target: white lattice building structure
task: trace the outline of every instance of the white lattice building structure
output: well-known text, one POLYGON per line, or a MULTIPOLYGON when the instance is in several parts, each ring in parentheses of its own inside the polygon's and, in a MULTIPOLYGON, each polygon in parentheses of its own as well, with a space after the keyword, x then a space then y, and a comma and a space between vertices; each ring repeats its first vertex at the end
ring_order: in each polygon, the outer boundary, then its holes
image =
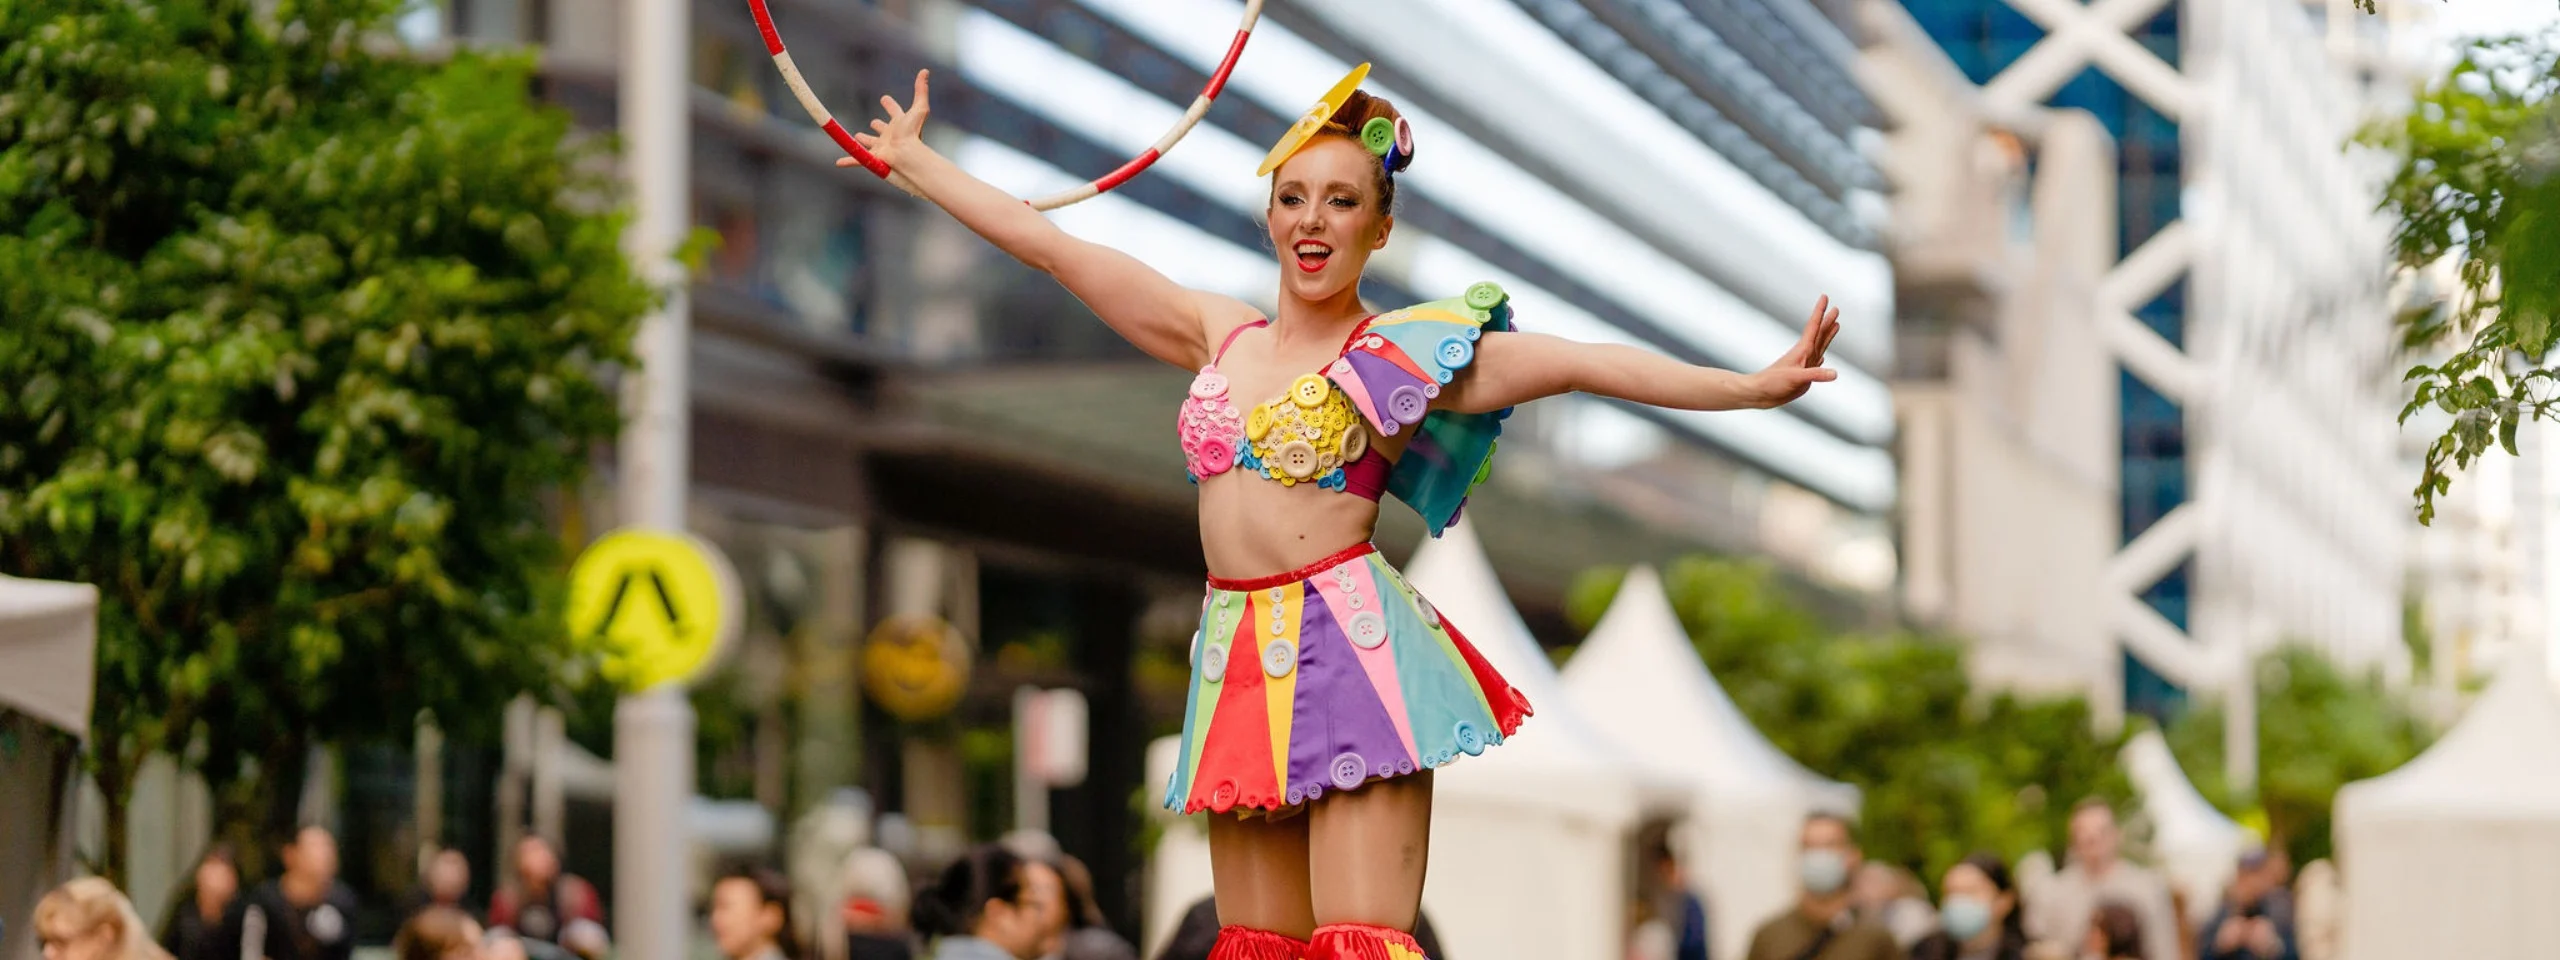
MULTIPOLYGON (((2364 61, 2342 65, 2300 0, 1913 0, 1863 4, 1867 82, 1894 128, 1895 246, 1908 328, 1933 306, 1953 342, 1944 369, 1903 367, 1906 570, 1913 603, 1997 650, 1982 669, 2028 685, 2085 685, 2104 714, 2121 715, 2133 671, 2201 696, 2246 686, 2248 657, 2283 643, 2311 644, 2348 665, 2406 673, 2400 632, 2409 484, 2395 448, 2397 399, 2385 281, 2387 226, 2375 213, 2376 161, 2340 148, 2369 114, 2364 61), (1931 208, 2020 173, 1969 159, 1985 138, 2017 137, 2036 158, 2036 182, 2012 217, 1947 215, 1931 208), (2017 482, 2020 470, 2052 474, 2043 491, 1965 507, 1965 489, 2017 482), (1984 436, 1964 451, 1917 451, 1934 419, 1984 436), (2095 399, 2076 376, 2117 366, 2140 383, 2095 399), (2011 220, 2034 224, 2030 236, 1992 244, 1962 235, 2011 220), (2120 441, 2119 457, 2095 457, 2077 430, 2120 441), (2115 155, 2111 179, 2085 170, 2091 145, 2115 155), (1928 262, 1951 249, 1987 251, 1956 267, 1928 262), (2107 515, 2093 518, 2091 487, 2104 488, 2107 515)), ((2250 737, 2235 736, 2234 772, 2255 767, 2250 737)))

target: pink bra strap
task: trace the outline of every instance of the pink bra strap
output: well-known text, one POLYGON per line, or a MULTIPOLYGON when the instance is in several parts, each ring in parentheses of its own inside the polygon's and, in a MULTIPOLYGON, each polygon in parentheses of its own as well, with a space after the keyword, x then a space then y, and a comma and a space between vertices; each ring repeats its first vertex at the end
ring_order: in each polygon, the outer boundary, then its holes
POLYGON ((1270 323, 1267 318, 1258 318, 1254 321, 1239 325, 1231 329, 1222 342, 1212 359, 1212 366, 1223 360, 1224 353, 1230 348, 1235 339, 1248 329, 1266 326, 1270 323))

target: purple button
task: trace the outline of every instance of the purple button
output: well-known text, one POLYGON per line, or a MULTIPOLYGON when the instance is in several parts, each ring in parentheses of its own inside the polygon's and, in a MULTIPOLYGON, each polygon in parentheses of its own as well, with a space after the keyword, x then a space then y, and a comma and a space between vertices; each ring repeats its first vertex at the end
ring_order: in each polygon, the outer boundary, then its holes
POLYGON ((1368 764, 1364 758, 1356 753, 1346 751, 1335 758, 1330 767, 1331 780, 1338 789, 1348 790, 1357 786, 1367 778, 1368 764))
POLYGON ((1428 399, 1421 389, 1411 385, 1399 386, 1389 394, 1387 405, 1389 415, 1400 423, 1411 424, 1419 421, 1428 413, 1428 399))
POLYGON ((1286 801, 1288 805, 1294 806, 1305 802, 1308 798, 1305 786, 1292 784, 1288 789, 1286 795, 1286 801))

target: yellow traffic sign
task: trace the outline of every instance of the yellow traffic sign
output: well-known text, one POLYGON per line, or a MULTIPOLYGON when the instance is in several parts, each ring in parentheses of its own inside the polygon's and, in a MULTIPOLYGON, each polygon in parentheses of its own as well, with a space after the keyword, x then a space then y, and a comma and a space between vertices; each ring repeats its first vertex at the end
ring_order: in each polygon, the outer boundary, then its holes
POLYGON ((686 534, 624 529, 599 540, 581 555, 571 570, 566 620, 573 639, 602 649, 606 677, 632 692, 693 680, 708 669, 741 630, 743 611, 736 574, 724 556, 710 543, 686 534))

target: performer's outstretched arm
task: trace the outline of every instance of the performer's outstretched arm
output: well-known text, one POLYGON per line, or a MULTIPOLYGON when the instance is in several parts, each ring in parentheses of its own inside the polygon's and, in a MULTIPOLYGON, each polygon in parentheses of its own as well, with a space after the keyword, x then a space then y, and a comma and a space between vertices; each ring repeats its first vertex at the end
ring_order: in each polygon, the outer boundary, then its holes
MULTIPOLYGON (((1233 298, 1186 289, 1128 254, 1069 235, 1023 201, 969 174, 924 143, 919 134, 929 111, 928 71, 918 71, 911 105, 903 107, 886 95, 880 99, 889 117, 871 122, 871 133, 856 133, 857 142, 892 165, 891 182, 939 206, 965 226, 1026 265, 1053 276, 1120 335, 1151 356, 1189 369, 1207 363, 1210 337, 1203 318, 1222 317, 1221 330, 1250 318, 1252 309, 1233 298)), ((837 164, 853 167, 851 158, 837 164)))
POLYGON ((1813 383, 1834 380, 1837 373, 1822 366, 1826 350, 1839 329, 1838 313, 1825 296, 1817 302, 1800 339, 1786 354, 1763 370, 1750 374, 1692 365, 1640 348, 1611 344, 1592 344, 1536 333, 1497 332, 1485 334, 1477 345, 1473 371, 1450 387, 1434 406, 1464 413, 1490 412, 1548 396, 1581 392, 1665 408, 1692 410, 1762 409, 1782 405, 1803 395, 1813 383))

